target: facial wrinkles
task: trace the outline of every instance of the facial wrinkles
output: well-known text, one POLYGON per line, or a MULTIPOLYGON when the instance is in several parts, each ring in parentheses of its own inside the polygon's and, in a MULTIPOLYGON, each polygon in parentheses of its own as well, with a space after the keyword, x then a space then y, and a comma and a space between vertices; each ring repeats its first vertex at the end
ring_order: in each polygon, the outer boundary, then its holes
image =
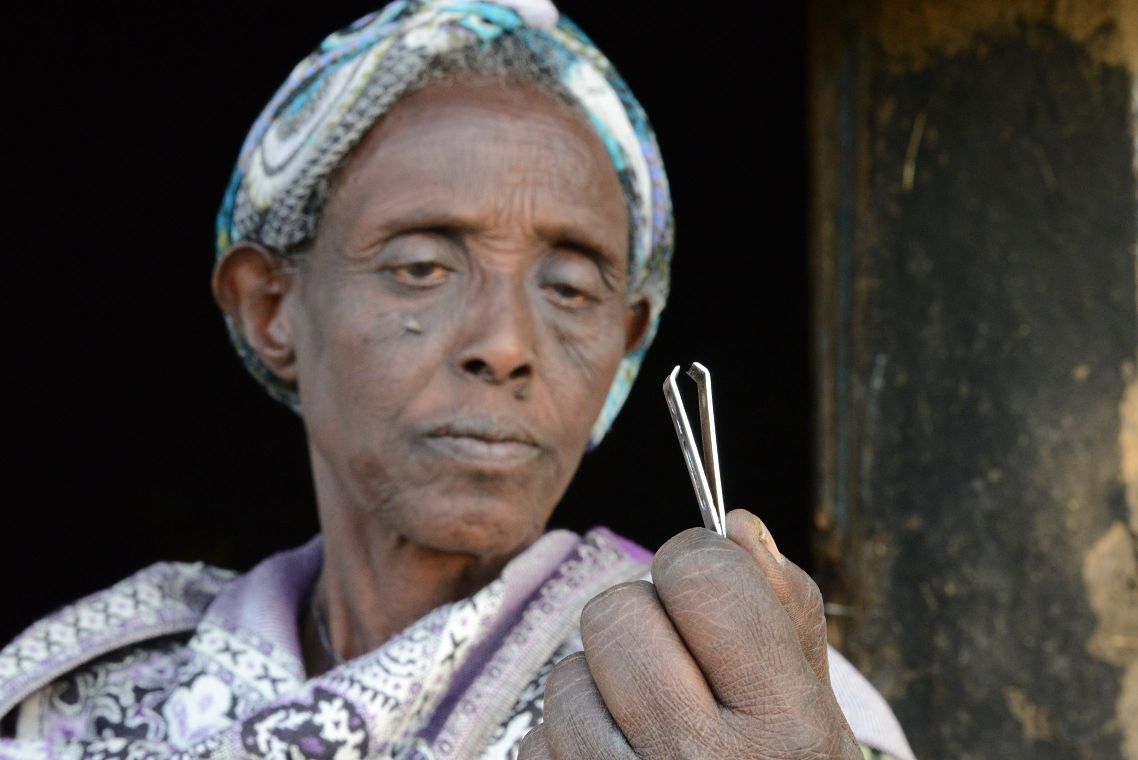
MULTIPOLYGON (((468 155, 455 158, 456 187, 460 188, 458 207, 480 208, 485 230, 491 238, 513 234, 533 245, 558 243, 552 237, 559 228, 576 231, 579 236, 596 240, 607 256, 614 256, 613 244, 623 244, 619 236, 625 224, 624 220, 599 213, 596 192, 590 190, 590 180, 595 177, 595 167, 580 146, 566 140, 563 133, 546 134, 541 129, 519 135, 515 132, 494 136, 495 160, 501 168, 496 179, 499 191, 491 196, 484 192, 486 168, 485 162, 479 161, 472 167, 467 164, 474 158, 468 155)), ((611 167, 605 166, 602 170, 612 172, 611 167)))
MULTIPOLYGON (((437 354, 441 331, 424 314, 348 296, 341 303, 342 311, 359 315, 352 328, 322 330, 314 339, 327 342, 329 354, 315 371, 328 373, 322 382, 326 390, 335 384, 346 401, 329 407, 322 430, 309 432, 316 448, 343 438, 342 432, 355 429, 360 433, 345 437, 354 444, 346 457, 333 457, 329 462, 344 492, 352 495, 353 501, 369 512, 389 512, 414 489, 438 476, 431 463, 423 459, 419 451, 394 443, 409 433, 403 425, 373 425, 371 419, 401 420, 415 405, 420 391, 430 386, 434 376, 429 363, 406 359, 415 355, 437 354), (413 313, 428 326, 428 341, 405 331, 401 321, 407 313, 413 313), (333 363, 353 366, 359 371, 347 376, 328 371, 333 363), (403 451, 410 454, 395 459, 382 455, 385 450, 403 451)), ((330 295, 344 297, 342 290, 330 295)))
MULTIPOLYGON (((349 429, 359 421, 351 413, 351 409, 377 405, 386 414, 397 409, 401 399, 380 394, 371 399, 370 386, 380 372, 397 377, 405 365, 400 360, 401 328, 398 311, 389 303, 365 298, 366 292, 357 287, 345 286, 354 276, 341 266, 333 266, 335 257, 326 255, 312 263, 323 272, 311 271, 299 281, 302 305, 310 317, 300 322, 307 327, 298 336, 297 350, 308 355, 304 364, 309 372, 298 379, 298 390, 302 406, 326 402, 330 390, 344 398, 346 403, 325 405, 325 411, 318 415, 305 415, 311 426, 313 419, 325 420, 323 431, 310 431, 318 444, 325 439, 333 440, 337 429, 349 429), (351 355, 366 356, 368 345, 384 346, 387 361, 384 369, 347 361, 351 355), (348 373, 332 371, 334 367, 349 367, 356 371, 348 373), (310 394, 308 385, 317 386, 320 390, 310 394)), ((399 384, 392 383, 390 387, 399 388, 399 384)))
POLYGON ((504 510, 485 506, 493 501, 512 505, 507 511, 539 530, 580 458, 592 419, 599 410, 624 348, 624 279, 628 226, 624 196, 598 137, 570 110, 562 121, 528 96, 510 95, 535 112, 509 119, 482 106, 481 94, 460 105, 437 92, 433 109, 401 111, 411 98, 390 113, 396 118, 372 131, 346 165, 330 195, 300 293, 307 326, 296 347, 307 355, 299 385, 314 447, 321 449, 341 488, 362 510, 408 514, 392 520, 404 526, 414 513, 438 530, 452 507, 467 498, 462 521, 503 520, 504 510), (534 466, 507 478, 471 475, 471 470, 445 463, 421 441, 433 425, 478 415, 525 420, 546 450, 534 466), (457 362, 472 340, 513 340, 532 371, 529 394, 521 402, 510 387, 477 379, 457 362), (548 287, 564 265, 595 267, 589 256, 573 247, 583 244, 610 258, 620 286, 584 308, 569 307, 548 287), (421 244, 437 242, 461 264, 436 288, 394 288, 383 263, 415 257, 390 246, 421 244), (415 316, 423 331, 409 334, 402 324, 407 316, 415 316), (310 402, 309 384, 317 386, 318 399, 310 402), (311 420, 312 403, 322 405, 311 420))
MULTIPOLYGON (((518 348, 532 347, 534 356, 535 394, 547 393, 562 403, 570 401, 573 388, 600 386, 603 374, 616 368, 598 362, 599 354, 619 356, 621 352, 597 352, 596 344, 612 337, 611 323, 622 319, 623 293, 601 291, 601 302, 593 306, 598 312, 588 317, 565 313, 549 302, 534 271, 552 246, 533 231, 542 214, 536 210, 547 200, 532 182, 520 181, 513 185, 513 191, 503 196, 495 208, 495 222, 487 233, 472 236, 483 291, 470 313, 470 319, 502 329, 519 331, 513 337, 524 344, 518 348), (570 372, 578 377, 576 381, 569 379, 570 372)), ((581 264, 591 267, 596 266, 590 261, 581 264)), ((566 418, 561 423, 574 422, 566 418)))
MULTIPOLYGON (((550 247, 545 242, 521 239, 528 236, 504 231, 477 236, 472 245, 476 267, 475 284, 461 311, 455 310, 456 322, 465 326, 468 332, 490 342, 506 342, 517 354, 515 361, 532 366, 534 394, 550 393, 561 402, 570 401, 571 389, 597 385, 604 370, 612 369, 598 363, 597 343, 612 337, 611 323, 621 319, 619 311, 622 300, 616 293, 602 294, 602 302, 593 306, 596 312, 588 316, 567 313, 550 302, 540 283, 532 250, 550 247), (579 379, 571 382, 568 373, 576 374, 579 379)), ((593 267, 593 262, 581 262, 585 266, 593 267)), ((519 192, 520 199, 532 196, 519 192)))
MULTIPOLYGON (((515 124, 479 121, 470 126, 444 122, 443 135, 431 137, 441 148, 415 166, 428 180, 415 186, 442 197, 436 202, 420 200, 419 206, 447 208, 472 229, 463 235, 472 257, 472 276, 476 279, 510 276, 519 281, 533 275, 532 269, 557 240, 549 238, 548 228, 577 228, 585 239, 594 232, 579 217, 595 216, 596 199, 588 191, 596 161, 584 147, 565 139, 564 131, 540 123, 521 132, 515 124), (464 147, 474 142, 491 148, 476 156, 464 147), (495 176, 487 176, 487 165, 502 167, 495 176), (485 187, 507 188, 504 192, 486 193, 485 187), (550 144, 555 144, 564 150, 549 150, 550 144)), ((591 380, 597 375, 579 341, 592 342, 597 330, 581 330, 577 320, 553 319, 550 327, 558 344, 591 380)), ((414 158, 416 154, 404 141, 397 140, 375 152, 374 165, 389 167, 392 178, 404 176, 398 162, 414 158)), ((368 210, 376 204, 360 203, 349 224, 353 227, 368 226, 368 210)), ((623 242, 626 231, 626 219, 589 220, 609 223, 623 242)), ((404 206, 398 195, 379 199, 378 205, 388 211, 404 206)), ((377 177, 370 187, 380 189, 390 184, 377 177)), ((622 215, 625 209, 618 202, 616 207, 622 215)), ((520 307, 525 303, 519 298, 513 302, 520 307)), ((611 173, 611 165, 601 169, 611 173)))
MULTIPOLYGON (((449 104, 438 117, 402 130, 398 128, 421 111, 410 97, 405 103, 407 111, 392 111, 393 121, 381 123, 348 163, 345 180, 334 191, 334 196, 346 196, 352 206, 342 222, 349 235, 345 242, 350 253, 366 247, 365 240, 389 229, 394 221, 408 218, 408 211, 438 208, 484 230, 513 225, 537 235, 533 227, 539 221, 578 229, 591 238, 604 237, 605 252, 612 257, 627 245, 627 215, 619 185, 614 181, 606 188, 595 187, 598 172, 616 175, 605 154, 585 141, 599 141, 586 124, 577 125, 581 134, 568 133, 552 115, 517 112, 518 105, 510 103, 507 118, 462 104, 449 104), (507 194, 485 192, 488 186, 533 194, 518 201, 507 194), (607 190, 617 203, 608 203, 599 190, 607 190), (365 164, 367 172, 351 172, 352 167, 365 164), (487 177, 487 169, 492 167, 497 176, 487 177), (478 153, 469 148, 473 145, 480 146, 478 153)), ((575 120, 581 118, 565 107, 566 115, 575 120)))

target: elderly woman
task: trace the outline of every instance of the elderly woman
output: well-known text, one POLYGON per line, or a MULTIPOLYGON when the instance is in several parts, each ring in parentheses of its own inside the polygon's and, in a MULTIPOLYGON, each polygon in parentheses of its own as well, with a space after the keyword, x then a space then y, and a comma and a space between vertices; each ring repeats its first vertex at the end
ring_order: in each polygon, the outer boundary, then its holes
POLYGON ((252 127, 219 216, 214 292, 243 361, 270 393, 303 416, 323 534, 305 546, 270 558, 242 577, 201 565, 157 564, 32 626, 0 653, 0 757, 358 758, 863 757, 863 751, 911 755, 884 701, 839 656, 827 653, 820 599, 808 577, 781 557, 759 519, 742 510, 730 514, 727 540, 699 528, 677 536, 655 556, 601 528, 582 536, 544 529, 587 447, 598 443, 620 408, 664 306, 671 241, 670 202, 663 168, 646 117, 612 67, 581 33, 544 0, 488 2, 399 1, 330 37, 298 66, 252 127))

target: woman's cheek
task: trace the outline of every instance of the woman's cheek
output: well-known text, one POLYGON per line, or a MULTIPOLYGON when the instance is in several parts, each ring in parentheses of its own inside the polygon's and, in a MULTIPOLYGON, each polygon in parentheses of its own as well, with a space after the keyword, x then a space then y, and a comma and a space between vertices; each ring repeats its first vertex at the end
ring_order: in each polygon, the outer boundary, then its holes
POLYGON ((614 371, 623 355, 624 340, 623 331, 623 319, 617 304, 605 302, 580 314, 556 315, 551 319, 553 335, 565 358, 589 383, 590 388, 607 372, 614 371))

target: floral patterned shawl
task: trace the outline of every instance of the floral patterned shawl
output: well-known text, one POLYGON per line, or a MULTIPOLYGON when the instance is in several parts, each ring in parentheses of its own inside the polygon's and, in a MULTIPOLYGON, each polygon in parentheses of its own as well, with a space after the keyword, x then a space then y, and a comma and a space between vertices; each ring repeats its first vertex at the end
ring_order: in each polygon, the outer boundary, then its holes
MULTIPOLYGON (((209 760, 244 757, 357 759, 362 758, 513 758, 522 737, 542 719, 545 680, 557 660, 581 648, 578 626, 581 609, 591 597, 617 583, 648 576, 651 554, 601 527, 581 536, 565 531, 551 531, 507 565, 499 578, 469 598, 437 608, 377 649, 310 680, 304 673, 297 624, 321 566, 321 539, 269 558, 242 577, 199 564, 159 563, 37 622, 0 652, 0 716, 14 724, 15 738, 0 740, 0 760, 56 759, 209 760)), ((882 697, 840 654, 830 649, 830 674, 837 699, 868 757, 914 758, 899 725, 882 697)))
POLYGON ((512 562, 494 582, 467 599, 435 609, 380 648, 310 680, 304 674, 296 623, 321 565, 321 539, 268 559, 242 578, 198 564, 160 563, 37 623, 0 652, 0 716, 18 706, 15 741, 0 740, 0 758, 337 758, 505 758, 540 717, 544 680, 555 661, 580 647, 577 624, 582 606, 603 588, 647 574, 650 553, 600 528, 582 537, 562 530, 549 533, 512 562))

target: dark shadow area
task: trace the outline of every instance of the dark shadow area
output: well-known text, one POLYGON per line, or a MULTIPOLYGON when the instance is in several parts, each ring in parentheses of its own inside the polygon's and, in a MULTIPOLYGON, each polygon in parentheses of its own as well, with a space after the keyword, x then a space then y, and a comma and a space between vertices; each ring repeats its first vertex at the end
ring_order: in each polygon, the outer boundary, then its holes
POLYGON ((850 352, 862 361, 850 374, 869 377, 869 360, 878 366, 878 387, 846 408, 851 417, 873 420, 861 442, 857 502, 848 543, 873 540, 882 551, 847 552, 841 567, 866 614, 851 621, 843 646, 893 704, 919 758, 1031 757, 1035 760, 1123 757, 1117 727, 1125 714, 1121 661, 1103 655, 1104 616, 1095 596, 1113 582, 1110 606, 1127 607, 1125 570, 1106 571, 1106 533, 1126 523, 1118 450, 1119 402, 1126 395, 1137 340, 1134 277, 1135 231, 1131 78, 1124 67, 1098 64, 1086 48, 1050 23, 1026 24, 976 35, 965 50, 933 56, 925 69, 893 69, 885 59, 875 60, 872 99, 857 104, 871 114, 867 193, 850 186, 847 197, 861 205, 860 226, 874 230, 873 242, 856 251, 851 280, 876 284, 851 332, 850 352), (917 120, 926 125, 911 188, 901 182, 917 120))
MULTIPOLYGON (((14 451, 3 470, 8 549, 3 553, 0 642, 48 611, 160 559, 195 560, 241 569, 276 550, 299 544, 317 529, 301 422, 248 379, 229 346, 208 287, 213 245, 212 219, 246 130, 291 67, 328 33, 375 7, 359 1, 310 5, 258 2, 169 5, 132 1, 69 7, 27 6, 9 21, 17 59, 6 173, 17 200, 9 209, 7 232, 5 419, 14 451)), ((600 522, 652 548, 700 519, 659 386, 672 365, 700 360, 714 372, 723 474, 729 504, 750 507, 765 519, 786 555, 807 566, 811 473, 807 271, 804 11, 793 4, 703 14, 688 5, 628 0, 560 4, 614 60, 653 118, 672 181, 678 230, 672 299, 638 384, 607 442, 590 454, 554 521, 579 530, 600 522)))

